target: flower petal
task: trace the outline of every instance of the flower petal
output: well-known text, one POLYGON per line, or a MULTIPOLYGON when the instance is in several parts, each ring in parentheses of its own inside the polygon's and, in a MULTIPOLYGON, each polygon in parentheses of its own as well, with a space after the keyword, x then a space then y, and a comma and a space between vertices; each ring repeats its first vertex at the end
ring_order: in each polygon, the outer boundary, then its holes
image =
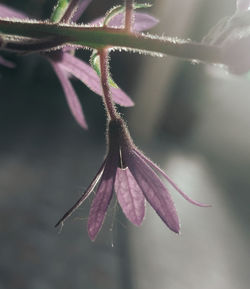
POLYGON ((88 6, 92 1, 93 0, 82 0, 80 4, 79 4, 77 9, 72 18, 72 22, 76 22, 81 16, 88 6))
POLYGON ((56 227, 60 225, 61 224, 63 224, 66 219, 71 216, 72 213, 80 207, 82 203, 86 200, 94 189, 98 182, 101 176, 102 175, 106 160, 105 160, 98 171, 96 175, 87 189, 82 195, 78 201, 69 209, 57 223, 55 226, 56 227))
POLYGON ((141 189, 145 197, 161 218, 170 229, 175 232, 178 233, 180 229, 178 217, 174 204, 168 191, 157 175, 155 173, 145 162, 145 161, 133 151, 129 154, 124 155, 124 160, 141 189))
POLYGON ((16 65, 12 62, 5 59, 1 56, 0 57, 0 65, 10 68, 14 68, 15 66, 16 65))
MULTIPOLYGON (((64 53, 61 61, 60 64, 63 68, 69 72, 88 86, 91 90, 100 95, 103 95, 102 87, 101 84, 100 79, 95 70, 89 65, 79 59, 68 53, 64 53)), ((121 89, 112 87, 111 90, 112 96, 114 101, 119 104, 126 107, 135 105, 134 104, 133 102, 121 89)))
POLYGON ((82 128, 87 129, 87 125, 81 106, 80 102, 70 82, 66 73, 61 66, 59 62, 51 61, 50 59, 50 62, 52 65, 60 81, 62 86, 65 93, 66 99, 70 109, 74 117, 78 123, 82 128))
MULTIPOLYGON (((152 16, 148 14, 140 12, 136 12, 135 11, 134 16, 133 30, 139 32, 152 28, 158 24, 159 20, 152 16)), ((120 13, 116 15, 109 21, 108 26, 111 27, 120 27, 124 26, 124 13, 120 13)), ((95 25, 102 25, 104 19, 105 18, 101 17, 90 22, 90 24, 95 25)))
POLYGON ((0 17, 4 17, 13 18, 23 19, 28 18, 25 14, 19 11, 2 4, 0 4, 0 17))
POLYGON ((91 240, 94 241, 97 235, 100 230, 104 220, 108 207, 112 197, 113 189, 118 161, 120 156, 116 150, 108 155, 107 158, 106 163, 102 177, 94 199, 91 205, 88 221, 88 233, 91 240))
POLYGON ((116 191, 118 201, 124 213, 129 220, 135 225, 139 226, 142 222, 145 215, 145 199, 143 193, 128 168, 122 169, 118 168, 117 170, 115 182, 115 193, 116 191))
MULTIPOLYGON (((148 14, 140 12, 136 12, 135 11, 134 16, 133 30, 139 32, 147 30, 155 26, 159 23, 159 20, 152 16, 148 14)), ((119 15, 116 16, 110 21, 109 26, 122 26, 124 23, 124 15, 120 14, 120 18, 119 15)))
POLYGON ((201 207, 211 207, 211 205, 198 202, 193 200, 182 191, 171 179, 167 174, 154 163, 149 159, 142 153, 139 150, 135 150, 135 153, 143 159, 148 165, 152 167, 166 179, 182 197, 192 204, 201 207))

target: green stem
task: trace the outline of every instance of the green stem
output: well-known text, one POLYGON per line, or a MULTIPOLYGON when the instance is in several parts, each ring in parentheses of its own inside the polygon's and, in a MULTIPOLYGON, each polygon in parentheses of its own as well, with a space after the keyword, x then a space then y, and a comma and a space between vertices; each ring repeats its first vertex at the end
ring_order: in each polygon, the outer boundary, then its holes
POLYGON ((79 45, 95 49, 101 49, 110 46, 118 49, 122 48, 145 52, 151 54, 159 53, 173 56, 189 60, 197 60, 212 63, 225 63, 225 58, 220 47, 207 45, 199 43, 171 38, 160 38, 155 36, 131 33, 128 33, 122 29, 109 28, 105 27, 90 27, 77 25, 46 23, 42 22, 18 21, 0 19, 0 32, 10 35, 41 38, 51 36, 57 37, 64 41, 67 43, 79 45))
POLYGON ((80 1, 81 0, 71 0, 71 1, 68 6, 60 20, 60 22, 64 22, 66 23, 70 22, 71 18, 73 17, 74 13, 77 8, 80 1))
POLYGON ((70 3, 70 0, 58 0, 58 1, 54 9, 50 18, 52 22, 59 22, 62 18, 70 3))

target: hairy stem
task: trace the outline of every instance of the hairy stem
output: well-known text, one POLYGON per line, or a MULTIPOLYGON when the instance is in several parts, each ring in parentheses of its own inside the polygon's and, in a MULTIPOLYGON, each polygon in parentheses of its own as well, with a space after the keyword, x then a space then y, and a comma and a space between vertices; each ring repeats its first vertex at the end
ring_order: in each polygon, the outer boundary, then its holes
POLYGON ((101 78, 101 82, 103 90, 103 100, 106 110, 108 116, 111 120, 116 119, 117 119, 118 115, 113 101, 112 101, 110 88, 108 80, 109 70, 109 66, 108 51, 107 49, 103 49, 98 51, 100 58, 100 64, 101 78))
POLYGON ((101 49, 110 46, 118 49, 122 48, 127 49, 131 49, 135 51, 140 51, 151 54, 158 53, 169 55, 189 60, 197 60, 212 63, 219 63, 226 64, 226 60, 222 50, 220 47, 193 42, 186 40, 179 40, 175 38, 160 38, 155 36, 132 33, 128 33, 123 29, 119 29, 103 27, 92 27, 76 25, 47 23, 41 22, 17 21, 0 19, 0 32, 10 35, 22 36, 40 38, 51 36, 57 37, 66 43, 74 44, 97 49, 101 49))
POLYGON ((68 6, 68 7, 65 12, 60 21, 61 22, 69 22, 73 16, 79 4, 80 0, 71 0, 71 1, 68 6))
POLYGON ((63 16, 69 5, 70 0, 58 0, 58 1, 50 18, 52 22, 60 22, 62 17, 63 17, 63 16))
POLYGON ((131 0, 125 0, 125 30, 128 32, 132 31, 131 30, 132 25, 133 21, 133 2, 135 1, 131 0))

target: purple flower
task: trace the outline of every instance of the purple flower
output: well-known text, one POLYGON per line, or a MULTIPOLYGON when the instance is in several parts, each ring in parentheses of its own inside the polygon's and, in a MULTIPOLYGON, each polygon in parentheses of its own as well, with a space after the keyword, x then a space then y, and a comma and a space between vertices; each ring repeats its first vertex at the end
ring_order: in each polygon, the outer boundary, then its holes
POLYGON ((93 191, 99 181, 99 184, 89 212, 88 225, 88 233, 91 240, 95 239, 102 226, 114 190, 116 193, 118 201, 125 215, 134 225, 139 226, 143 221, 145 214, 145 201, 147 200, 166 225, 173 231, 178 233, 180 229, 178 217, 174 204, 167 189, 160 179, 156 172, 163 176, 184 198, 193 204, 200 206, 208 206, 192 200, 178 188, 170 178, 156 165, 145 156, 134 144, 131 138, 124 122, 121 118, 109 121, 107 137, 108 147, 107 155, 97 174, 86 191, 73 207, 60 219, 56 226, 60 224, 74 212, 93 191))
MULTIPOLYGON (((66 47, 60 50, 43 54, 51 64, 57 76, 60 81, 66 97, 66 99, 73 116, 81 127, 87 130, 87 125, 81 105, 77 95, 70 81, 70 77, 73 76, 80 80, 88 87, 97 94, 102 95, 103 93, 99 77, 94 69, 83 61, 74 56, 74 49, 71 47, 66 47)), ((146 30, 154 26, 158 23, 158 20, 148 14, 135 12, 134 31, 141 31, 146 30)), ((111 87, 111 91, 114 102, 122 106, 128 107, 134 105, 133 102, 126 93, 119 88, 111 87)), ((0 3, 0 17, 18 18, 21 19, 28 18, 25 14, 8 7, 0 3)), ((88 6, 93 0, 82 0, 70 21, 78 22, 77 21, 88 6)), ((108 26, 122 27, 123 23, 124 13, 120 13, 112 18, 108 26)), ((11 67, 11 63, 0 57, 0 64, 11 67)), ((95 25, 101 25, 103 18, 93 20, 90 24, 95 25)))

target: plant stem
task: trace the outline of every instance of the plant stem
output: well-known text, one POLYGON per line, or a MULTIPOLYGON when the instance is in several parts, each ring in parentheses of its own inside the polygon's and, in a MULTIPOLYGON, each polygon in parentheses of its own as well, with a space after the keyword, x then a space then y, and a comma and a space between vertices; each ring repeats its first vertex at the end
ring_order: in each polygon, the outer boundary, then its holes
POLYGON ((115 107, 114 102, 112 101, 110 88, 108 80, 109 71, 109 67, 108 50, 106 49, 102 49, 98 51, 100 58, 100 64, 101 78, 101 82, 103 90, 103 100, 106 110, 108 118, 111 118, 109 119, 113 120, 118 118, 118 114, 115 107))
POLYGON ((58 0, 58 1, 50 18, 52 22, 60 22, 62 17, 63 17, 63 16, 69 5, 70 0, 58 0))
POLYGON ((0 18, 0 31, 5 34, 12 35, 40 38, 51 36, 58 37, 66 43, 74 44, 96 49, 101 49, 110 46, 116 49, 122 48, 152 54, 159 53, 173 56, 189 60, 197 60, 212 63, 219 63, 226 64, 226 60, 222 50, 220 47, 193 42, 186 40, 179 40, 175 38, 160 38, 156 36, 131 33, 128 34, 124 29, 119 29, 103 27, 91 27, 76 25, 47 23, 39 22, 4 20, 0 18))
POLYGON ((81 0, 71 0, 71 1, 68 6, 68 7, 65 12, 60 21, 61 22, 65 22, 65 23, 70 21, 73 16, 75 11, 77 8, 80 1, 81 0))
POLYGON ((131 0, 125 0, 125 30, 128 32, 132 31, 131 30, 132 25, 133 21, 133 2, 135 1, 131 0))

